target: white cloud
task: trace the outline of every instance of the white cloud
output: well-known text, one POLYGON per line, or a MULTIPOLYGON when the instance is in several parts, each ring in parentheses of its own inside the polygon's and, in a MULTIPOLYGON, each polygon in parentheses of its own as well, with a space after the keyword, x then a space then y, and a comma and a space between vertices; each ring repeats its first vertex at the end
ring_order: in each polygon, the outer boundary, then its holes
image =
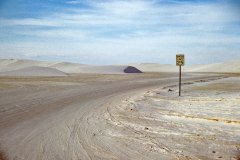
POLYGON ((22 19, 0 19, 1 24, 0 25, 1 26, 7 26, 5 27, 10 26, 39 26, 37 27, 46 26, 53 27, 62 26, 63 24, 62 22, 57 20, 58 21, 54 20, 56 21, 49 19, 51 18, 24 18, 22 19))
MULTIPOLYGON (((108 1, 98 2, 94 1, 90 3, 92 8, 87 10, 82 8, 78 9, 66 10, 61 13, 54 13, 51 15, 41 18, 36 18, 14 19, 10 20, 2 19, 1 25, 22 25, 29 26, 27 25, 38 26, 65 26, 73 24, 80 25, 116 25, 123 24, 130 25, 137 24, 135 25, 170 24, 193 24, 226 23, 230 22, 239 21, 238 16, 228 11, 226 7, 220 4, 190 4, 182 3, 174 5, 158 4, 154 1, 139 0, 133 1, 127 1, 122 0, 118 1, 108 1)), ((80 3, 80 1, 70 1, 67 3, 80 3)))
POLYGON ((67 1, 68 4, 80 4, 81 2, 77 0, 70 0, 72 1, 67 1))
MULTIPOLYGON (((153 0, 132 0, 128 1, 124 0, 102 1, 81 1, 73 0, 68 2, 69 4, 76 5, 80 3, 88 2, 89 8, 83 8, 67 10, 39 18, 5 19, 0 19, 0 27, 5 28, 9 28, 8 33, 12 38, 12 44, 0 43, 0 53, 7 49, 14 53, 18 53, 25 54, 25 56, 32 57, 39 55, 52 55, 87 56, 101 56, 117 55, 124 54, 126 57, 134 54, 142 55, 143 58, 150 54, 154 56, 160 54, 166 57, 179 51, 187 51, 193 54, 204 52, 215 54, 218 52, 224 52, 233 46, 237 46, 240 42, 239 29, 231 27, 231 23, 239 23, 238 16, 232 12, 220 3, 175 3, 171 4, 159 3, 153 0), (21 36, 28 37, 24 40, 14 39, 14 36, 18 37, 21 36)), ((232 53, 238 54, 236 50, 232 50, 232 53)))

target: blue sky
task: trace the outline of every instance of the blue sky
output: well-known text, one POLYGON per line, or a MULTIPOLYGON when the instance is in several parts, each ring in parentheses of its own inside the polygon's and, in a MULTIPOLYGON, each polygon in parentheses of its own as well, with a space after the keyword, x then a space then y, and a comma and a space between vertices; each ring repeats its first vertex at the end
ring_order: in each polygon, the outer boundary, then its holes
POLYGON ((186 56, 186 64, 200 64, 217 62, 240 59, 240 2, 236 0, 101 0, 26 0, 0 0, 0 58, 14 58, 44 60, 57 61, 68 61, 89 64, 120 64, 148 62, 170 64, 175 64, 175 55, 183 52, 186 56))

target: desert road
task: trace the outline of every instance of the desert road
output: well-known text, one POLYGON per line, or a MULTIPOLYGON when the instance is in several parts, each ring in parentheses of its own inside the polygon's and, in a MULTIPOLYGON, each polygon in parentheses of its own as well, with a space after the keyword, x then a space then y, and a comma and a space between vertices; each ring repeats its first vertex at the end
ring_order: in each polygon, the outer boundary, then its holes
MULTIPOLYGON (((147 114, 145 119, 137 116, 133 111, 138 109, 130 107, 139 100, 133 101, 129 99, 136 97, 136 99, 146 93, 158 88, 162 88, 170 86, 175 90, 178 83, 178 75, 173 73, 171 74, 150 74, 109 75, 85 74, 73 75, 65 77, 0 77, 0 145, 1 159, 18 160, 77 160, 124 159, 197 159, 200 157, 182 154, 179 150, 166 143, 162 143, 153 138, 152 134, 159 134, 161 133, 150 132, 151 127, 139 128, 139 123, 151 125, 147 114), (129 119, 125 121, 121 121, 124 117, 129 119), (124 112, 125 116, 116 112, 124 112), (132 115, 134 119, 129 118, 132 115)), ((189 73, 184 75, 183 83, 190 82, 196 82, 221 79, 226 77, 226 75, 220 74, 197 74, 189 73)), ((177 90, 172 95, 173 99, 177 97, 177 90)), ((239 130, 238 120, 236 124, 239 130)))

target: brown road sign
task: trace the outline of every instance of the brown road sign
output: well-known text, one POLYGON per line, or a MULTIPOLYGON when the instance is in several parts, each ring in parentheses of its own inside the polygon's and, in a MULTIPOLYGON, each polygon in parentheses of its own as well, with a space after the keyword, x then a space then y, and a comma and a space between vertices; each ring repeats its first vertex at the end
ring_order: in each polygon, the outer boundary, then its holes
POLYGON ((176 65, 179 66, 184 66, 185 62, 184 58, 184 54, 177 54, 176 57, 176 65))

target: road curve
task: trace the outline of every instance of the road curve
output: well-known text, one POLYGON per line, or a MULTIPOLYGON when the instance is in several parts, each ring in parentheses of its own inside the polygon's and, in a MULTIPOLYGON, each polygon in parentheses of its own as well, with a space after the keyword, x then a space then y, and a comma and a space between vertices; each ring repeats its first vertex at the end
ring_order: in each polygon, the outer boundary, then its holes
MULTIPOLYGON (((119 79, 111 81, 105 81, 89 83, 70 83, 56 81, 56 83, 28 82, 25 83, 16 81, 14 83, 15 87, 6 89, 0 91, 0 154, 7 159, 13 160, 57 160, 102 159, 142 159, 148 159, 144 154, 138 151, 140 146, 135 146, 130 150, 126 150, 121 142, 112 141, 111 137, 104 137, 103 131, 110 127, 115 128, 114 124, 108 125, 108 119, 111 118, 108 114, 108 108, 112 106, 121 105, 126 98, 136 95, 161 86, 167 86, 177 84, 178 78, 174 75, 170 76, 161 76, 152 78, 148 76, 144 78, 119 79)), ((222 76, 223 75, 194 75, 188 74, 183 81, 191 81, 205 79, 222 76)), ((122 132, 125 132, 123 127, 122 132)))

